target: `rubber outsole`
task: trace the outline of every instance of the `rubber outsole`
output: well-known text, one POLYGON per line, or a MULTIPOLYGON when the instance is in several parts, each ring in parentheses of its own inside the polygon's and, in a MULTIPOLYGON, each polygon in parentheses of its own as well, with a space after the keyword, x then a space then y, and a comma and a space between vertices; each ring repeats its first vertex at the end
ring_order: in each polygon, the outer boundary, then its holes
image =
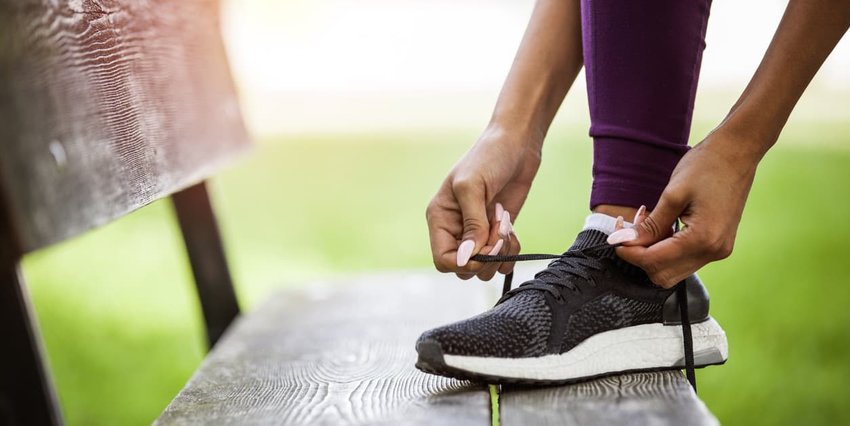
MULTIPOLYGON (((667 366, 637 369, 620 370, 607 372, 590 376, 585 376, 559 380, 532 379, 522 378, 506 377, 477 373, 452 367, 445 363, 443 351, 439 343, 433 340, 425 340, 417 343, 416 348, 419 356, 415 366, 421 371, 431 374, 463 380, 493 384, 503 384, 537 386, 551 386, 578 383, 605 377, 631 373, 682 370, 682 366, 667 366)), ((721 365, 725 363, 726 359, 720 361, 696 364, 694 368, 702 368, 713 365, 721 365)))

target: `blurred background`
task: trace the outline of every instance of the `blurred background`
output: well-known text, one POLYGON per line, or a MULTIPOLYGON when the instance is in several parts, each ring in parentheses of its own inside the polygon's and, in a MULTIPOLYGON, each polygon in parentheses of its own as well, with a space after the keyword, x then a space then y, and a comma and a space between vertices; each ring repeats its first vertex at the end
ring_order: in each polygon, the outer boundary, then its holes
MULTIPOLYGON (((431 264, 423 209, 445 175, 486 123, 533 6, 533 0, 243 0, 224 3, 224 35, 256 151, 213 181, 213 190, 242 307, 248 311, 277 289, 305 285, 312 279, 390 269, 430 268, 431 264)), ((846 274, 846 242, 850 237, 850 41, 845 37, 799 104, 776 148, 763 161, 741 225, 734 256, 701 271, 712 295, 712 313, 727 329, 731 350, 728 364, 698 372, 701 397, 724 424, 848 424, 850 416, 845 389, 850 377, 850 281, 846 274)), ((149 424, 177 393, 202 360, 204 349, 201 318, 179 232, 169 202, 158 202, 99 230, 27 257, 24 263, 66 418, 71 425, 149 424)), ((583 73, 562 107, 547 140, 542 168, 516 228, 527 251, 560 252, 572 241, 587 212, 591 154, 583 73)), ((695 144, 723 117, 753 73, 783 12, 785 2, 773 0, 714 0, 691 140, 695 144)))

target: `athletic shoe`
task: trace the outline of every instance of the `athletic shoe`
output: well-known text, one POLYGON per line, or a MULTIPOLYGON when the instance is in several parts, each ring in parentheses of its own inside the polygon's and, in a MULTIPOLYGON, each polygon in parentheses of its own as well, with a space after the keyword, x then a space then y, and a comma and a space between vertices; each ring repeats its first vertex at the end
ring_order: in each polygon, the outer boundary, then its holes
POLYGON ((449 377, 494 383, 549 384, 567 383, 627 372, 681 369, 687 365, 682 347, 692 342, 693 366, 697 368, 726 362, 728 354, 726 336, 719 324, 708 315, 708 294, 695 274, 684 281, 683 291, 662 288, 652 283, 642 270, 621 260, 606 242, 607 234, 594 230, 583 230, 570 249, 551 263, 531 280, 506 293, 491 310, 471 318, 425 332, 416 343, 418 355, 417 368, 425 372, 449 377), (683 328, 678 296, 686 296, 687 320, 683 328), (683 339, 683 333, 687 336, 689 330, 693 339, 683 339))

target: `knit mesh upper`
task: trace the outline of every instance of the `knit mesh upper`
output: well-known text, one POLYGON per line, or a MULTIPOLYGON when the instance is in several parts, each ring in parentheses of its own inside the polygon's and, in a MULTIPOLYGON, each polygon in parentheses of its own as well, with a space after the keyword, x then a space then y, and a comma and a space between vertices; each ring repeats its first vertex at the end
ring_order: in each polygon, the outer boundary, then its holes
MULTIPOLYGON (((663 302, 671 292, 653 285, 643 271, 619 259, 612 248, 602 247, 593 254, 556 260, 532 279, 513 291, 492 309, 474 317, 425 332, 419 339, 437 341, 445 354, 505 358, 536 357, 568 351, 588 338, 601 332, 648 323, 663 321, 663 302), (556 317, 561 324, 552 324, 556 317)), ((606 234, 593 230, 581 231, 570 251, 585 249, 605 244, 606 234)))
POLYGON ((527 292, 516 296, 488 311, 466 320, 428 331, 420 339, 433 339, 441 343, 444 353, 490 357, 531 357, 545 354, 551 325, 551 315, 542 295, 536 292, 527 292))
POLYGON ((627 298, 616 294, 608 293, 586 304, 570 316, 561 344, 561 352, 568 351, 586 339, 601 332, 636 325, 662 321, 662 304, 654 304, 627 298))

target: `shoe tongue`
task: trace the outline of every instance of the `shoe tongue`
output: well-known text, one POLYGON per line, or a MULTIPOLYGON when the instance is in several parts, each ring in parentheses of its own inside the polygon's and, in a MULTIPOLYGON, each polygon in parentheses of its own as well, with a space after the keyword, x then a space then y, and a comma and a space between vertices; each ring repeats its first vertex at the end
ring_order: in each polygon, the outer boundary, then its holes
POLYGON ((580 232, 569 250, 579 250, 607 243, 607 239, 608 235, 600 231, 593 229, 588 229, 580 232))
MULTIPOLYGON (((594 229, 588 229, 580 232, 575 241, 569 250, 579 250, 607 243, 608 234, 594 229)), ((600 258, 608 258, 613 259, 615 264, 624 272, 635 277, 646 277, 645 272, 639 268, 626 262, 616 255, 616 250, 612 247, 594 251, 594 256, 600 258)))

